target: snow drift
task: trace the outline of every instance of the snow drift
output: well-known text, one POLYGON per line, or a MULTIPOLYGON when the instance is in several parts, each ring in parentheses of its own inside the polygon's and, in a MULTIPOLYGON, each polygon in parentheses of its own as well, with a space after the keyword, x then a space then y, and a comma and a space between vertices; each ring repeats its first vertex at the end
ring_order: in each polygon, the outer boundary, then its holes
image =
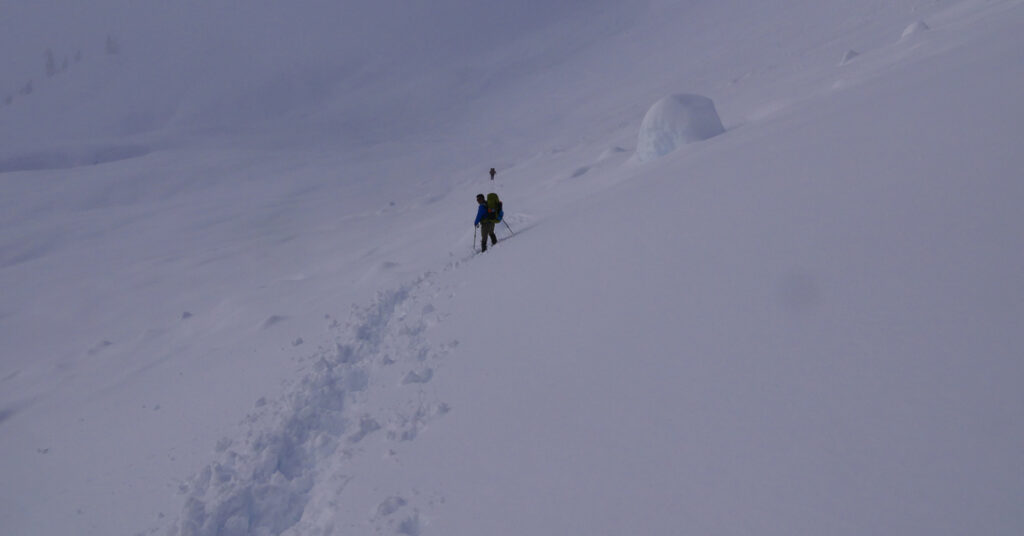
POLYGON ((661 99, 652 106, 645 115, 641 125, 637 143, 636 156, 642 162, 653 160, 672 152, 686 144, 709 139, 725 131, 712 100, 704 96, 689 94, 678 94, 661 99))

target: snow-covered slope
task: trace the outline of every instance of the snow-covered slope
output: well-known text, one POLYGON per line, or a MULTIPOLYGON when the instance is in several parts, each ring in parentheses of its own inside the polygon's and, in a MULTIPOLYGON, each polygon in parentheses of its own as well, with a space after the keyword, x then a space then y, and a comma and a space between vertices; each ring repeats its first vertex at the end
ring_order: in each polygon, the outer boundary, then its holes
MULTIPOLYGON (((111 1, 95 13, 121 13, 128 27, 118 55, 90 56, 0 109, 0 287, 0 463, 9 483, 0 492, 0 526, 9 534, 474 534, 658 533, 1018 534, 1024 490, 1022 367, 1024 292, 1020 134, 1024 5, 1019 1, 787 2, 753 6, 743 2, 574 3, 531 11, 451 0, 396 19, 387 3, 352 4, 353 24, 330 2, 285 10, 260 1, 243 17, 226 4, 185 3, 164 13, 134 12, 111 1), (642 164, 632 157, 643 113, 661 97, 684 92, 713 98, 727 132, 642 164), (512 236, 481 256, 472 253, 474 195, 492 190, 502 195, 512 236), (189 49, 220 43, 201 63, 160 45, 190 35, 189 49), (159 51, 172 61, 177 78, 143 60, 159 51), (141 72, 139 91, 118 86, 141 72), (279 33, 251 33, 277 19, 279 33), (84 97, 94 104, 62 116, 84 97)), ((26 3, 14 6, 27 22, 48 14, 26 3)), ((29 42, 23 28, 2 39, 29 42)))

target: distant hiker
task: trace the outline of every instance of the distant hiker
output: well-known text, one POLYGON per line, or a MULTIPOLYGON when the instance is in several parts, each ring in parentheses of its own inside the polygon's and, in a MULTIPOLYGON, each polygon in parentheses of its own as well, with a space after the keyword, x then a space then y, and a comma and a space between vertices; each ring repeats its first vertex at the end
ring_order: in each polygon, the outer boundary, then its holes
POLYGON ((495 224, 501 221, 503 216, 502 204, 496 193, 490 193, 485 197, 482 193, 475 196, 478 203, 478 210, 474 225, 480 227, 482 236, 481 248, 481 252, 486 251, 488 239, 489 236, 493 245, 497 244, 497 238, 494 232, 494 228, 495 224))
POLYGON ((496 174, 496 172, 495 168, 491 168, 489 172, 490 174, 491 180, 493 181, 496 174))

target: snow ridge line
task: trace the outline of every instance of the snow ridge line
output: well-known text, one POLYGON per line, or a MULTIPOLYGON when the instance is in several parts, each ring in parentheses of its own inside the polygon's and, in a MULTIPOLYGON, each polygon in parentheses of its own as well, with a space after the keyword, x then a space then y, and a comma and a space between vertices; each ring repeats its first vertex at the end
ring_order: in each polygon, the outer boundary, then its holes
POLYGON ((445 355, 458 342, 431 347, 423 336, 430 323, 440 320, 432 303, 408 314, 417 302, 429 298, 434 274, 428 273, 394 290, 381 292, 368 307, 354 308, 343 334, 335 340, 334 348, 321 348, 305 360, 311 362, 309 371, 277 401, 257 400, 257 410, 242 420, 248 431, 242 442, 224 438, 217 444, 217 458, 179 488, 186 497, 180 518, 167 532, 173 536, 220 536, 300 534, 323 531, 313 519, 319 512, 306 511, 312 497, 325 491, 313 489, 320 483, 338 495, 352 477, 336 473, 356 469, 349 461, 359 453, 347 447, 384 428, 387 441, 411 441, 428 421, 449 411, 446 403, 423 403, 422 386, 433 378, 434 369, 427 364, 445 355), (420 392, 411 394, 408 386, 419 386, 420 392))

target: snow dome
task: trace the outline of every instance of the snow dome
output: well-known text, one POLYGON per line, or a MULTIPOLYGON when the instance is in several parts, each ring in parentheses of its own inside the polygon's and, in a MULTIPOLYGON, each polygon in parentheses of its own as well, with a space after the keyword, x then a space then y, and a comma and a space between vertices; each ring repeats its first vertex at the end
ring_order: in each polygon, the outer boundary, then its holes
POLYGON ((655 103, 645 115, 640 128, 636 152, 637 158, 641 161, 650 161, 670 153, 685 144, 708 139, 724 132, 724 128, 718 115, 712 100, 704 96, 689 94, 678 94, 666 97, 655 103))
POLYGON ((906 27, 901 36, 901 41, 905 41, 914 37, 926 31, 930 30, 930 28, 923 20, 919 20, 906 27))

